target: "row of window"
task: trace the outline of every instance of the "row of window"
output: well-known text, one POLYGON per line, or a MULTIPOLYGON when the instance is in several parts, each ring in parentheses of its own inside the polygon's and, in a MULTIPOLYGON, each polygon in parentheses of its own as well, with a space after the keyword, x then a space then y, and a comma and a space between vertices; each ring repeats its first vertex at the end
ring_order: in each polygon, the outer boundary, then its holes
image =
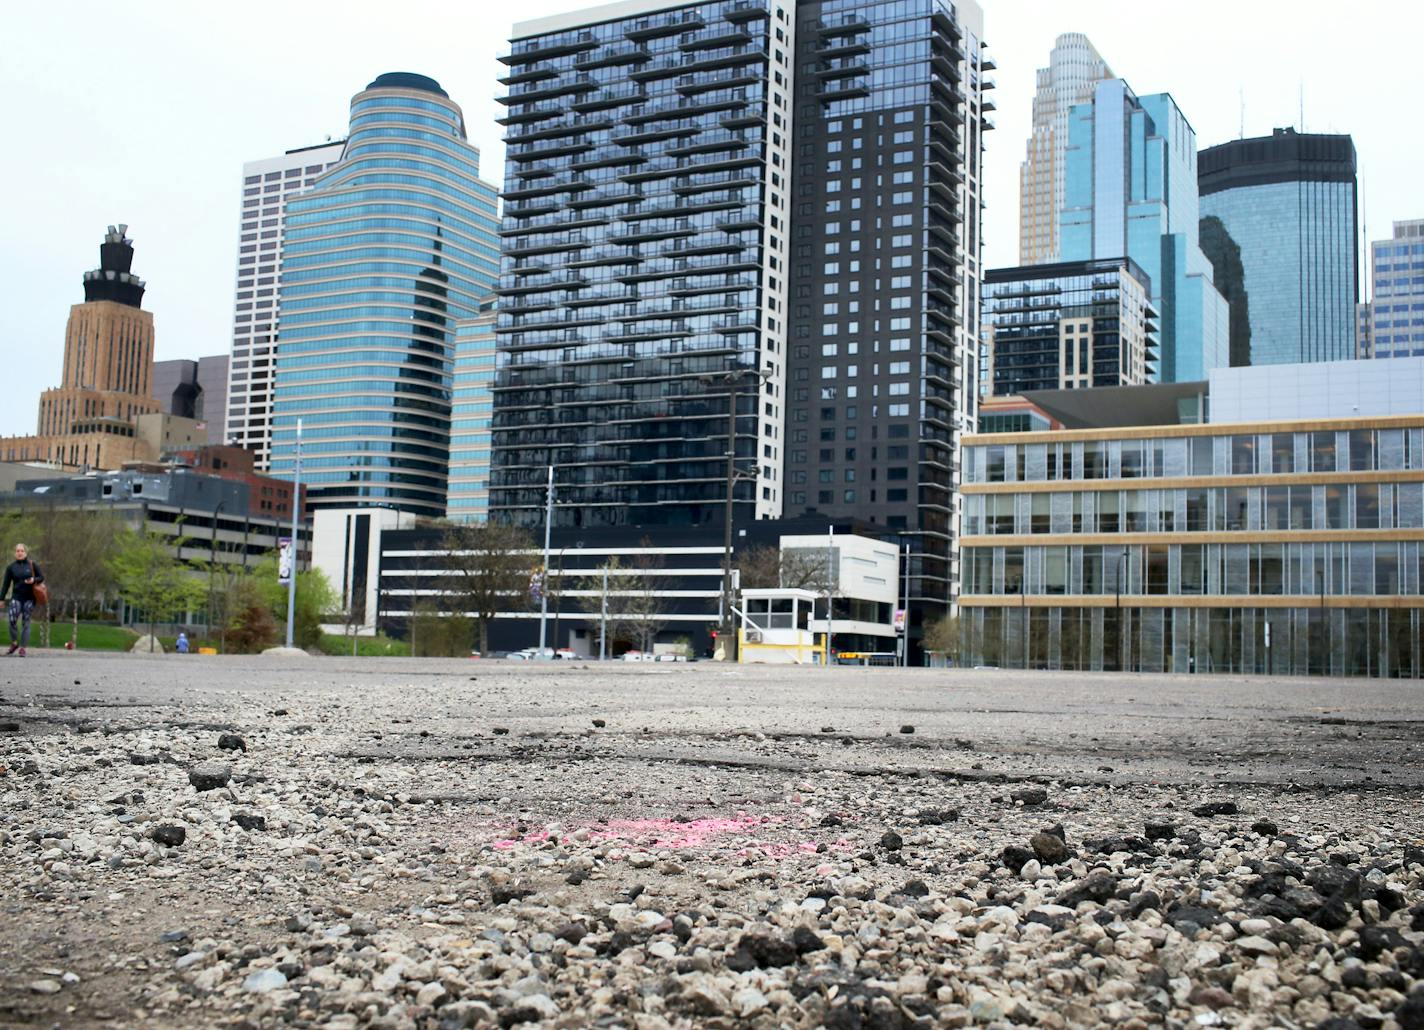
POLYGON ((963 532, 968 536, 984 535, 1093 533, 1326 530, 1424 528, 1424 483, 1402 483, 1252 487, 1221 487, 965 495, 962 500, 963 532))
POLYGON ((1346 471, 1424 469, 1424 428, 1377 429, 1367 429, 1200 436, 1138 440, 1085 441, 967 446, 965 450, 965 482, 1039 482, 1061 480, 1281 474, 1346 471))
POLYGON ((1320 597, 1324 595, 1419 595, 1424 577, 1424 546, 1417 542, 1359 543, 1313 543, 1099 545, 964 548, 961 554, 962 592, 967 595, 1284 595, 1320 597))

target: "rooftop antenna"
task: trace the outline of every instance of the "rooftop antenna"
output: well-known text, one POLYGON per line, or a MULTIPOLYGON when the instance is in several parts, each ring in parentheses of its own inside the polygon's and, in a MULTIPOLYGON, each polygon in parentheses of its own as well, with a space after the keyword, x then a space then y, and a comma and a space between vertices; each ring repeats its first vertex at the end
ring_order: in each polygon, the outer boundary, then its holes
POLYGON ((1304 103, 1303 78, 1299 80, 1298 89, 1298 103, 1300 131, 1303 135, 1306 131, 1304 115, 1304 103))

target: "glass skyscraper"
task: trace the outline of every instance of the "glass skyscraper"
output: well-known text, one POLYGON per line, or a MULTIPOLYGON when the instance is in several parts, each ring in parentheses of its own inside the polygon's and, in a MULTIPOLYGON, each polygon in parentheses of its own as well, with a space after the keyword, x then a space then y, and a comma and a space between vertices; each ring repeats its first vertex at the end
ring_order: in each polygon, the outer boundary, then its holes
POLYGON ((493 386, 496 358, 496 299, 492 296, 482 302, 478 316, 456 322, 447 515, 451 521, 478 522, 487 521, 493 386))
POLYGON ((632 1, 516 25, 506 63, 507 153, 490 498, 490 517, 527 525, 543 523, 548 467, 553 466, 560 525, 704 524, 723 520, 729 411, 728 373, 742 374, 736 389, 735 452, 743 466, 734 491, 737 519, 780 515, 790 215, 792 4, 775 0, 711 0, 695 3, 632 1))
POLYGON ((383 74, 352 99, 349 135, 340 161, 317 178, 311 189, 288 201, 282 250, 271 472, 292 475, 297 419, 303 419, 303 479, 313 508, 381 504, 436 517, 445 515, 451 407, 451 370, 457 320, 474 317, 496 281, 499 250, 494 187, 479 179, 478 151, 467 143, 462 111, 433 79, 408 73, 383 74))
POLYGON ((1358 277, 1356 162, 1353 142, 1345 135, 1300 134, 1291 129, 1278 129, 1269 137, 1236 140, 1201 151, 1198 164, 1202 245, 1215 265, 1216 283, 1232 307, 1232 341, 1243 338, 1242 317, 1247 320, 1247 362, 1252 365, 1344 360, 1354 356, 1358 277), (1233 246, 1239 249, 1240 273, 1232 274, 1233 246))
POLYGON ((1152 304, 1161 315, 1159 378, 1163 381, 1203 380, 1210 369, 1229 364, 1227 303, 1213 284, 1213 268, 1199 246, 1196 134, 1168 93, 1138 98, 1122 79, 1099 81, 1091 103, 1076 105, 1070 114, 1065 206, 1060 223, 1061 261, 1130 257, 1146 272, 1153 286, 1152 304))

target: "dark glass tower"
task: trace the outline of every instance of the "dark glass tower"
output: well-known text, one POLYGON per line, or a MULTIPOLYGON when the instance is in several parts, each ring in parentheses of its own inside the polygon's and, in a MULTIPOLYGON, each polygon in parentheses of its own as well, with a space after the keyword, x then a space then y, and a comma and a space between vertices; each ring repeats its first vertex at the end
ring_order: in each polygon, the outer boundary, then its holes
POLYGON ((736 519, 771 516, 780 512, 789 198, 791 24, 787 5, 769 0, 718 0, 691 4, 630 3, 517 25, 511 52, 504 56, 508 134, 489 517, 529 525, 542 524, 549 466, 560 496, 556 521, 562 525, 705 524, 723 519, 729 400, 726 374, 768 370, 764 385, 748 374, 736 385, 735 450, 743 473, 735 487, 736 519))
POLYGON ((1232 363, 1237 365, 1240 349, 1248 348, 1251 365, 1345 360, 1355 357, 1355 306, 1359 299, 1356 164, 1355 148, 1349 135, 1301 134, 1292 129, 1278 129, 1269 137, 1236 140, 1202 151, 1197 162, 1204 250, 1208 250, 1218 275, 1236 295, 1226 294, 1231 305, 1232 363), (1239 253, 1239 283, 1233 283, 1231 261, 1239 253))
POLYGON ((787 437, 787 514, 819 511, 834 517, 864 519, 902 533, 911 547, 911 620, 948 605, 956 584, 956 510, 959 432, 972 427, 975 410, 974 362, 979 318, 982 132, 989 127, 986 71, 992 68, 982 41, 982 17, 977 6, 932 0, 821 0, 798 4, 792 284, 792 328, 787 437))

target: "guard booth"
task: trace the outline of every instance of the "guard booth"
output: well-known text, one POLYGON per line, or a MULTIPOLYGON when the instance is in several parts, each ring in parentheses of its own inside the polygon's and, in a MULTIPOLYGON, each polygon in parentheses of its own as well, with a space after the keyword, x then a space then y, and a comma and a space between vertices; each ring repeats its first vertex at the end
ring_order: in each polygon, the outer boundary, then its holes
POLYGON ((824 606, 825 598, 809 590, 793 588, 745 589, 742 593, 743 608, 740 620, 738 662, 750 664, 777 664, 818 665, 824 662, 823 638, 812 632, 810 625, 817 600, 824 606))

